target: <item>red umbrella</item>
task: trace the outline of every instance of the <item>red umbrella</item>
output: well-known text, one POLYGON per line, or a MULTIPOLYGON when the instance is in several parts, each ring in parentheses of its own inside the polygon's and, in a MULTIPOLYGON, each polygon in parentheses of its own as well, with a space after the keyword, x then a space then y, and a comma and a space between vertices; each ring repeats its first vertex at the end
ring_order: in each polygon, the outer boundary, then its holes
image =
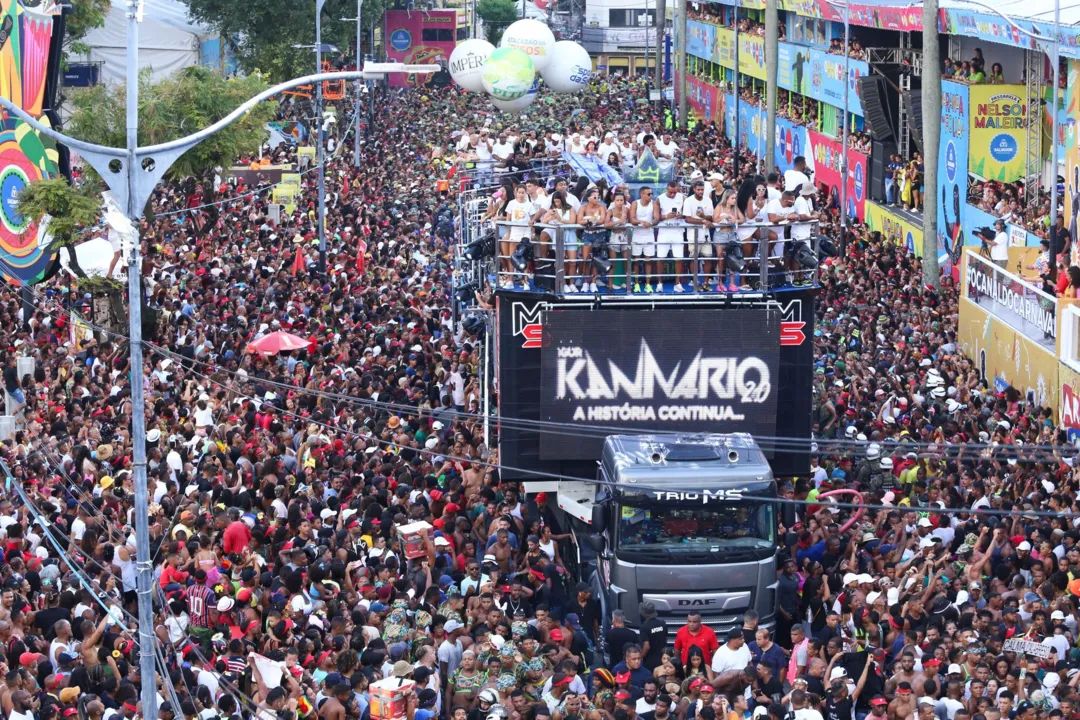
POLYGON ((309 348, 309 340, 290 333, 280 331, 268 334, 254 341, 247 346, 247 351, 255 353, 265 357, 288 351, 303 350, 309 348))

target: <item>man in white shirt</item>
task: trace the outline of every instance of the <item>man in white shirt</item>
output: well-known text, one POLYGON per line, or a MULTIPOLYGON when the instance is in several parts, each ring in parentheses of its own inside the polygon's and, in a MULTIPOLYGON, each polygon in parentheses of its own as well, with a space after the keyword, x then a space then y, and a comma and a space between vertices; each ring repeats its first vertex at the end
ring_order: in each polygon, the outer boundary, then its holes
MULTIPOLYGON (((790 222, 795 212, 794 206, 795 196, 792 191, 784 191, 781 195, 780 199, 767 202, 765 212, 769 222, 775 224, 790 222)), ((771 229, 770 235, 775 233, 777 241, 771 244, 769 249, 770 265, 774 265, 778 258, 782 266, 785 246, 784 239, 789 229, 781 227, 771 229)))
POLYGON ((491 170, 493 157, 492 152, 492 143, 487 129, 482 129, 476 142, 474 150, 476 157, 477 181, 482 185, 490 183, 491 170))
POLYGON ((637 145, 631 141, 631 137, 629 133, 624 131, 617 143, 621 157, 622 164, 624 169, 632 168, 636 164, 637 154, 637 145))
MULTIPOLYGON (((686 276, 686 270, 684 240, 684 229, 680 226, 683 222, 683 206, 686 198, 680 190, 678 181, 670 180, 667 186, 666 192, 660 194, 657 200, 659 206, 660 218, 657 239, 657 258, 661 268, 665 259, 669 257, 675 259, 675 276, 674 292, 680 293, 686 291, 679 279, 686 276)), ((662 285, 664 278, 660 277, 659 284, 662 285)), ((662 275, 662 271, 658 270, 658 275, 662 275)))
POLYGON ((492 149, 492 154, 496 162, 496 167, 506 167, 513 152, 513 144, 508 138, 506 132, 500 132, 497 141, 492 149))
POLYGON ((690 257, 695 264, 699 258, 703 258, 699 287, 703 291, 707 289, 707 278, 713 276, 712 262, 713 248, 711 237, 712 229, 713 204, 711 198, 704 193, 705 185, 702 179, 693 180, 691 195, 685 201, 683 207, 683 218, 689 224, 697 227, 687 228, 687 241, 690 246, 690 257))
POLYGON ((550 131, 545 134, 545 152, 549 155, 556 156, 560 155, 564 151, 566 146, 563 137, 556 133, 551 133, 550 131))
POLYGON ((680 149, 673 139, 670 133, 665 132, 660 140, 656 142, 655 146, 658 153, 657 159, 661 167, 666 167, 675 162, 678 153, 680 149))
POLYGON ((811 182, 806 171, 806 162, 804 156, 797 156, 793 162, 793 169, 787 170, 784 174, 784 187, 785 189, 797 192, 800 185, 811 182))
POLYGON ((1008 249, 1009 239, 1004 221, 998 219, 994 225, 994 231, 987 228, 983 228, 981 233, 991 247, 990 252, 991 261, 1003 269, 1007 269, 1009 257, 1008 249))
POLYGON ((770 201, 779 199, 782 191, 778 186, 779 182, 779 175, 776 173, 770 173, 767 178, 767 199, 770 201))
POLYGON ((597 149, 598 156, 601 162, 606 164, 610 155, 614 154, 618 157, 620 154, 619 146, 615 143, 614 133, 607 132, 597 149))
POLYGON ((745 642, 741 628, 732 628, 728 633, 726 643, 718 648, 713 656, 711 666, 714 673, 719 674, 732 670, 742 670, 752 663, 751 653, 745 642))

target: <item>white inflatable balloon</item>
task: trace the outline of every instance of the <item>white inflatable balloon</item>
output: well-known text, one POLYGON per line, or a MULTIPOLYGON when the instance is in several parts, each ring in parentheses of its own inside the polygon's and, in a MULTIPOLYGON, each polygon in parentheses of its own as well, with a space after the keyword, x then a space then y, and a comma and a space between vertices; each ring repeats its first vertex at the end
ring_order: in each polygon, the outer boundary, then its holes
POLYGON ((541 73, 546 85, 553 91, 559 93, 570 93, 578 91, 588 84, 592 74, 592 63, 588 52, 578 43, 571 41, 560 41, 555 44, 551 59, 545 71, 541 73))
POLYGON ((521 112, 528 108, 536 99, 539 85, 538 80, 534 80, 533 85, 527 93, 518 99, 506 101, 493 97, 490 98, 494 106, 503 112, 516 114, 521 112))
POLYGON ((533 62, 535 70, 541 72, 547 67, 552 56, 556 43, 555 37, 546 24, 535 19, 523 19, 513 23, 507 28, 502 36, 499 47, 516 47, 529 55, 533 62))
POLYGON ((535 80, 535 72, 531 58, 522 50, 515 48, 506 48, 500 47, 493 51, 484 65, 482 76, 483 89, 492 97, 505 101, 516 100, 527 93, 535 80))
POLYGON ((484 65, 495 48, 492 44, 482 39, 468 39, 458 44, 452 52, 449 62, 449 71, 454 82, 463 89, 470 92, 483 92, 482 73, 484 65))

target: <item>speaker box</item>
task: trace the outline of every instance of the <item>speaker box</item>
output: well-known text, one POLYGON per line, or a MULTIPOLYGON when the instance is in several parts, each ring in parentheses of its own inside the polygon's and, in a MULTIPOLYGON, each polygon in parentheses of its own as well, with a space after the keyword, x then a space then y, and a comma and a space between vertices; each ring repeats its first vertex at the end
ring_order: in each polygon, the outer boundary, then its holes
POLYGON ((884 77, 874 74, 858 78, 859 94, 863 109, 865 119, 872 139, 883 141, 893 140, 895 136, 887 93, 888 89, 884 77))
POLYGON ((917 149, 921 151, 923 147, 921 92, 920 90, 913 90, 904 92, 904 99, 909 109, 908 116, 908 128, 916 145, 917 149))
POLYGON ((886 199, 885 182, 885 170, 889 162, 889 157, 897 152, 897 145, 893 142, 883 142, 873 139, 871 152, 870 183, 869 195, 872 200, 884 203, 886 199))

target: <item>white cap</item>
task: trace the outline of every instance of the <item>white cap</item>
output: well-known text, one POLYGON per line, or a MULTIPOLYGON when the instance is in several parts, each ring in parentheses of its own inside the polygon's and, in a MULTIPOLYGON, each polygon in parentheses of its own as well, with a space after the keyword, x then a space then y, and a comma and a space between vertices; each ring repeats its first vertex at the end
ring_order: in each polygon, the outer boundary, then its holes
POLYGON ((831 672, 829 681, 847 677, 847 671, 842 667, 834 667, 831 672))
POLYGON ((336 512, 329 508, 324 508, 320 513, 320 518, 324 521, 336 516, 336 512))
POLYGON ((919 543, 919 549, 932 548, 934 544, 933 540, 929 536, 921 539, 919 543))
POLYGON ((1056 610, 1051 613, 1050 620, 1065 620, 1065 615, 1061 610, 1056 610))
POLYGON ((899 600, 899 588, 893 587, 888 590, 886 594, 886 600, 889 606, 897 604, 899 600))
POLYGON ((969 593, 965 590, 959 590, 957 594, 956 600, 954 604, 958 607, 962 606, 969 601, 969 593))
POLYGON ((862 573, 857 576, 857 582, 860 584, 871 584, 874 582, 874 578, 870 574, 866 573, 862 573))
POLYGON ((1060 676, 1055 672, 1048 672, 1042 681, 1045 689, 1052 690, 1058 686, 1060 682, 1060 676))
POLYGON ((858 576, 854 573, 849 572, 843 576, 842 583, 845 586, 858 581, 858 576))
POLYGON ((1016 549, 1019 551, 1031 551, 1031 544, 1025 540, 1018 544, 1016 549))
POLYGON ((962 669, 959 664, 953 663, 948 666, 947 674, 963 674, 962 669))
POLYGON ((231 597, 226 596, 219 599, 217 605, 217 610, 220 612, 226 612, 232 609, 235 603, 231 597))
POLYGON ((881 597, 882 593, 874 591, 867 594, 866 599, 866 605, 872 605, 878 599, 881 597))
POLYGON ((442 536, 435 537, 434 544, 436 546, 449 546, 450 544, 446 538, 442 536))
POLYGON ((918 527, 925 527, 929 528, 934 526, 928 518, 924 517, 918 521, 918 527))

